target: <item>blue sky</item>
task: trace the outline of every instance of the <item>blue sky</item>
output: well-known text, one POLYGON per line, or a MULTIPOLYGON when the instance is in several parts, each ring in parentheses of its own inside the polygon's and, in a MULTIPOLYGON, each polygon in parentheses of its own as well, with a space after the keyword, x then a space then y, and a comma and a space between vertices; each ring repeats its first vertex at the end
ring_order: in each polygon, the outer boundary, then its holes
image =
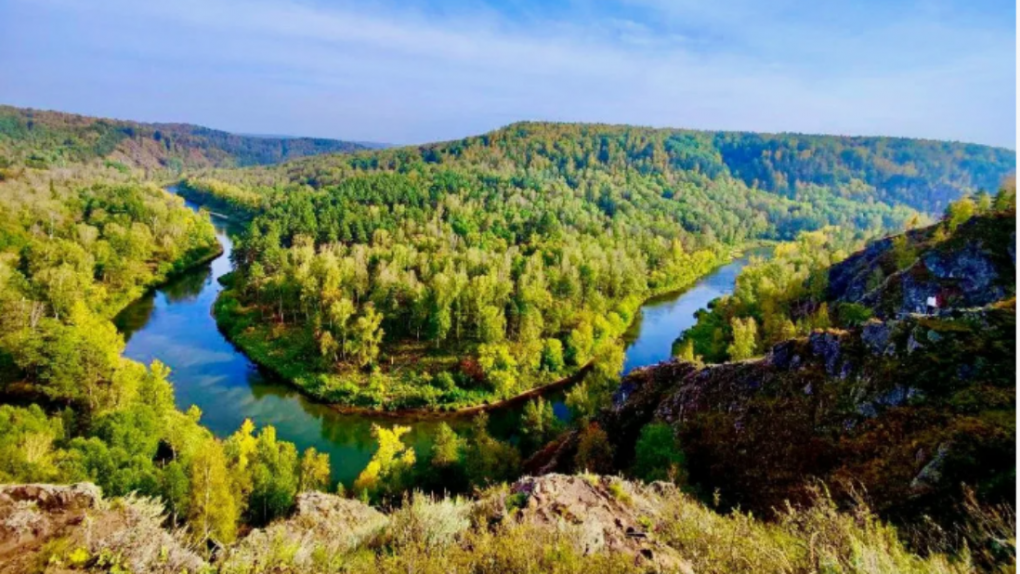
POLYGON ((519 120, 589 121, 687 128, 911 136, 1016 147, 1015 3, 1005 0, 867 0, 854 2, 782 0, 511 0, 480 2, 461 0, 378 0, 361 2, 313 0, 0 0, 0 103, 146 121, 184 121, 242 133, 305 135, 398 143, 419 143, 480 133, 519 120))

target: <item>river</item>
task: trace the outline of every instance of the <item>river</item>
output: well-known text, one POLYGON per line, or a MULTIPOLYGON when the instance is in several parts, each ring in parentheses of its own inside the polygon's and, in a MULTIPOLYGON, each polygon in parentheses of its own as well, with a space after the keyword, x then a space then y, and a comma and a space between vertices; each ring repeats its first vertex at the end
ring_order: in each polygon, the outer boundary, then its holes
MULTIPOLYGON (((259 426, 274 425, 280 439, 294 442, 300 451, 310 446, 330 455, 334 479, 349 485, 370 459, 376 447, 370 433, 371 423, 411 425, 412 431, 404 438, 424 453, 439 420, 403 420, 392 417, 341 413, 307 398, 292 387, 262 371, 229 343, 217 328, 211 309, 222 287, 217 279, 231 270, 230 256, 232 248, 227 221, 214 216, 213 223, 225 253, 208 264, 182 275, 131 304, 114 319, 126 342, 125 357, 147 364, 156 358, 170 367, 177 406, 184 410, 195 404, 202 410, 202 423, 221 438, 234 432, 247 417, 259 426)), ((670 358, 673 339, 694 323, 694 313, 715 298, 732 291, 736 276, 747 261, 742 258, 716 270, 682 293, 657 298, 648 302, 626 335, 625 372, 670 358)), ((520 406, 498 410, 490 414, 490 429, 495 436, 509 437, 518 426, 520 406)), ((558 416, 565 417, 562 391, 551 395, 558 416)), ((464 419, 448 420, 455 429, 470 424, 464 419)))

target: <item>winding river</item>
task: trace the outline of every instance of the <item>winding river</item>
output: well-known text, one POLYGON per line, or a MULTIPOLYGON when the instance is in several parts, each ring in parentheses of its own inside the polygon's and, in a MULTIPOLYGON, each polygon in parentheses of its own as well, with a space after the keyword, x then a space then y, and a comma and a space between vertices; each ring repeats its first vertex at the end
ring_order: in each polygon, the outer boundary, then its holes
MULTIPOLYGON (((259 369, 220 334, 210 310, 222 288, 217 279, 231 270, 230 254, 232 247, 227 221, 214 216, 213 223, 225 253, 208 264, 182 275, 128 306, 114 321, 127 342, 124 356, 147 364, 156 358, 171 367, 177 405, 184 410, 195 404, 202 410, 202 422, 220 437, 233 433, 247 417, 259 426, 274 425, 280 439, 294 442, 300 451, 310 446, 330 455, 334 479, 349 485, 369 460, 376 447, 370 433, 371 423, 411 425, 412 431, 404 438, 424 453, 438 420, 403 420, 389 416, 343 414, 307 398, 292 387, 259 369)), ((732 291, 738 271, 747 263, 742 258, 718 269, 684 292, 649 300, 628 332, 624 372, 669 359, 673 340, 694 323, 694 313, 715 298, 732 291)), ((495 436, 511 437, 519 423, 520 406, 490 412, 490 429, 495 436)), ((550 395, 559 416, 566 417, 562 391, 550 395)), ((448 419, 455 428, 469 424, 467 419, 448 419)))

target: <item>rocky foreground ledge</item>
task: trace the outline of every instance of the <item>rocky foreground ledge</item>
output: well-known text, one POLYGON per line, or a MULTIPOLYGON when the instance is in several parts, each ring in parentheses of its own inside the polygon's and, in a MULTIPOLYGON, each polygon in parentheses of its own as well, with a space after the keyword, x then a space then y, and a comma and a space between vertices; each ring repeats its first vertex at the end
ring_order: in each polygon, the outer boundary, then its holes
POLYGON ((676 551, 657 540, 654 528, 670 499, 680 495, 675 486, 662 483, 642 485, 614 478, 591 475, 570 476, 554 474, 536 478, 527 477, 509 486, 492 490, 474 501, 433 501, 423 505, 412 502, 388 515, 361 502, 326 493, 310 492, 298 495, 294 514, 263 529, 256 529, 230 547, 215 549, 207 560, 205 549, 191 546, 185 532, 169 530, 160 505, 148 499, 133 497, 105 500, 96 486, 87 482, 66 486, 32 484, 0 486, 0 573, 57 572, 91 570, 107 571, 113 566, 132 572, 182 573, 216 570, 234 572, 273 571, 279 566, 288 571, 317 571, 325 557, 339 557, 359 548, 406 545, 410 540, 437 549, 474 525, 517 524, 565 536, 581 556, 609 552, 650 571, 691 572, 691 568, 676 551), (280 548, 285 548, 286 564, 281 564, 280 548))
POLYGON ((195 551, 187 546, 181 533, 173 533, 164 528, 162 506, 147 499, 131 497, 105 501, 98 487, 89 482, 66 486, 34 484, 0 486, 0 573, 51 572, 79 571, 87 567, 98 567, 104 570, 113 570, 115 566, 131 572, 161 572, 174 573, 200 571, 208 565, 195 551))

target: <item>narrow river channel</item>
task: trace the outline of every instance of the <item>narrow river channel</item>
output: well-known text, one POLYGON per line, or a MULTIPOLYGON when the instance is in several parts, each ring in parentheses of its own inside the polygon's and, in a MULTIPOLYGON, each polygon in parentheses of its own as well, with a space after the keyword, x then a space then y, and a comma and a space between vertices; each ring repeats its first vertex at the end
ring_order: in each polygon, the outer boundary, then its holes
MULTIPOLYGON (((220 334, 210 310, 222 288, 217 279, 231 270, 230 254, 232 247, 227 221, 213 216, 213 223, 225 253, 209 264, 178 277, 130 305, 114 321, 126 340, 125 356, 147 364, 156 358, 171 367, 177 405, 184 410, 195 404, 202 410, 202 422, 220 437, 233 433, 247 417, 259 426, 274 425, 280 439, 294 442, 300 450, 311 446, 330 455, 334 479, 349 485, 370 459, 376 447, 370 433, 371 423, 411 425, 412 430, 406 438, 421 452, 426 450, 438 420, 404 420, 388 417, 341 413, 308 399, 288 385, 261 371, 220 334)), ((625 371, 669 359, 673 340, 694 323, 694 313, 713 299, 732 291, 737 275, 747 260, 741 259, 719 268, 685 292, 650 300, 628 332, 625 371)), ((517 427, 521 406, 499 410, 490 414, 491 431, 497 436, 508 437, 517 427)), ((565 414, 561 392, 550 395, 559 415, 565 414)), ((456 428, 470 423, 465 419, 452 419, 447 422, 456 428)))

